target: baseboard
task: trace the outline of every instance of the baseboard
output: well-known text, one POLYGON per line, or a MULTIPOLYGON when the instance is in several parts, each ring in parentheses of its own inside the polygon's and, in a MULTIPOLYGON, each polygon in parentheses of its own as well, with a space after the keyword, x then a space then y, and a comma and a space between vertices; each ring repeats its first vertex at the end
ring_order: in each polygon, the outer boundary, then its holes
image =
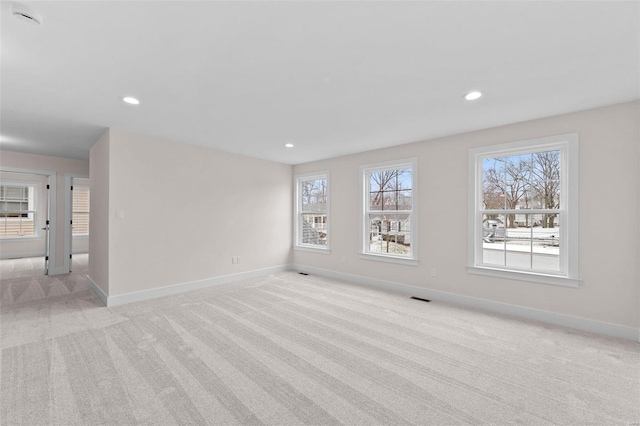
POLYGON ((255 278, 275 273, 286 271, 291 269, 291 265, 287 264, 273 267, 239 273, 179 284, 163 287, 111 296, 106 297, 103 301, 109 307, 161 297, 214 286, 224 284, 255 278))
POLYGON ((507 314, 561 326, 640 342, 640 329, 613 324, 545 311, 483 299, 423 288, 400 283, 372 278, 303 265, 293 264, 292 269, 327 277, 351 282, 362 286, 371 287, 397 293, 429 299, 443 301, 499 313, 507 314))
POLYGON ((98 285, 93 281, 91 277, 87 276, 86 275, 86 280, 87 284, 92 291, 100 298, 105 305, 106 306, 108 306, 108 297, 98 285))
POLYGON ((29 253, 25 253, 11 254, 1 253, 0 256, 0 260, 20 259, 25 258, 39 257, 43 257, 45 256, 45 252, 33 252, 29 253))

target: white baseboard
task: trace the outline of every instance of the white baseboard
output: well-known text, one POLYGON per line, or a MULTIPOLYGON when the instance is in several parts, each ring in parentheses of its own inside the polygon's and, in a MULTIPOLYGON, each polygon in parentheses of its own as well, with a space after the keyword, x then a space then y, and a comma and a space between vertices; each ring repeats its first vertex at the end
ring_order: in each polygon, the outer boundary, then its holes
POLYGON ((4 252, 0 254, 0 259, 2 260, 19 259, 26 258, 39 257, 43 257, 45 256, 45 252, 41 252, 19 253, 8 253, 8 254, 4 252))
MULTIPOLYGON (((224 284, 255 278, 271 274, 285 271, 291 269, 291 265, 286 264, 278 266, 228 275, 190 282, 173 285, 141 291, 128 293, 112 296, 105 296, 104 302, 109 307, 161 297, 214 286, 224 284)), ((103 298, 98 294, 99 297, 103 298)))
POLYGON ((93 281, 91 277, 87 276, 86 275, 86 280, 87 284, 90 288, 102 301, 105 305, 106 306, 108 306, 108 297, 98 285, 93 281))
POLYGON ((296 270, 351 282, 356 284, 402 294, 434 300, 449 302, 499 313, 512 315, 570 328, 616 337, 632 340, 640 342, 640 329, 608 323, 530 308, 445 292, 389 281, 371 278, 303 265, 294 264, 291 268, 296 270))

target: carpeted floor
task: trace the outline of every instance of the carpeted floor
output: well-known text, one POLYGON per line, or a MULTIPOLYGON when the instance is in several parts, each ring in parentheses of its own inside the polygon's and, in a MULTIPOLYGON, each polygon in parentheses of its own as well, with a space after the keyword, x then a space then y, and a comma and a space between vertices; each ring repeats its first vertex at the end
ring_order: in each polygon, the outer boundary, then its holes
POLYGON ((427 303, 316 276, 304 276, 291 272, 108 309, 85 286, 81 269, 67 276, 3 278, 0 282, 1 360, 1 425, 201 424, 348 425, 554 424, 571 425, 633 424, 640 421, 640 344, 432 302, 427 303))

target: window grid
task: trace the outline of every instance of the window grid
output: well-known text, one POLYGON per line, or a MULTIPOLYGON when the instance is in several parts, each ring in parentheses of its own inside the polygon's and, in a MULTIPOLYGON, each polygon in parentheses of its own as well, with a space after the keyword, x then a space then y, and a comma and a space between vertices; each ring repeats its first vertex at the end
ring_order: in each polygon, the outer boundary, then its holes
POLYGON ((6 184, 0 186, 0 238, 14 238, 31 237, 36 235, 35 187, 27 185, 12 185, 6 184))
POLYGON ((410 163, 400 162, 380 167, 372 166, 362 166, 365 193, 363 215, 363 254, 384 257, 390 257, 402 259, 416 259, 414 231, 412 224, 415 208, 414 191, 416 167, 414 159, 410 163))
POLYGON ((90 202, 90 190, 86 187, 78 187, 74 186, 72 193, 73 193, 72 208, 72 235, 78 236, 82 235, 83 236, 89 234, 89 224, 90 212, 89 208, 90 202))
POLYGON ((468 272, 575 287, 579 285, 578 272, 578 134, 568 134, 470 149, 469 153, 470 179, 470 210, 469 259, 468 272))
POLYGON ((325 250, 329 250, 329 217, 328 213, 329 195, 329 188, 328 173, 300 176, 296 177, 296 228, 294 246, 299 247, 325 250))

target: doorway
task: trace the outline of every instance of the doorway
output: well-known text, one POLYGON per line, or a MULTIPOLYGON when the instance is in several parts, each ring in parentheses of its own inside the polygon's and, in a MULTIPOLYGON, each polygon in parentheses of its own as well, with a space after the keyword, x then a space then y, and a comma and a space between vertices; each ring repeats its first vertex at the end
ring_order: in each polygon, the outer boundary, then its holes
POLYGON ((49 274, 51 240, 50 236, 51 224, 51 174, 2 169, 0 173, 0 273, 3 278, 14 278, 49 274))
POLYGON ((73 176, 68 176, 69 200, 68 206, 69 212, 68 230, 66 233, 66 240, 68 240, 68 260, 69 272, 85 273, 88 269, 89 255, 89 249, 90 199, 90 182, 87 177, 73 176))

